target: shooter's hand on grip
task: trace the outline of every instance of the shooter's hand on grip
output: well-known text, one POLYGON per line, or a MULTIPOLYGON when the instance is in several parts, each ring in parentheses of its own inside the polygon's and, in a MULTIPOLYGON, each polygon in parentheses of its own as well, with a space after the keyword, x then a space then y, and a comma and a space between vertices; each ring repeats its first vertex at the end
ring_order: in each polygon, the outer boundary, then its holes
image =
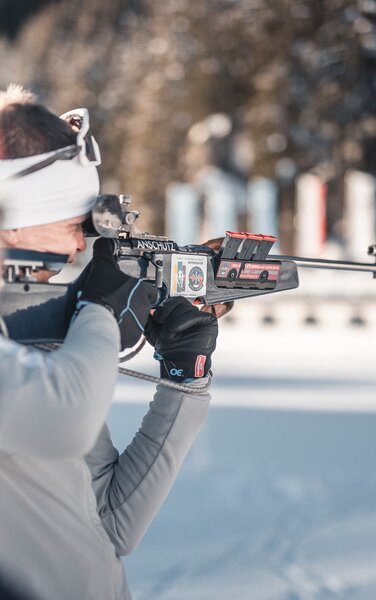
POLYGON ((113 313, 119 325, 121 336, 121 349, 132 347, 136 344, 142 334, 147 321, 150 309, 157 296, 157 291, 155 287, 138 279, 128 276, 121 271, 113 255, 113 243, 111 239, 100 238, 94 242, 93 255, 88 275, 82 290, 78 304, 78 308, 86 303, 91 302, 103 305, 113 313))
POLYGON ((161 377, 179 381, 203 377, 207 375, 211 367, 211 356, 215 349, 218 330, 217 319, 211 314, 201 312, 186 299, 181 297, 175 297, 166 301, 164 305, 156 309, 155 313, 149 319, 145 328, 145 336, 155 349, 154 357, 160 361, 161 377))

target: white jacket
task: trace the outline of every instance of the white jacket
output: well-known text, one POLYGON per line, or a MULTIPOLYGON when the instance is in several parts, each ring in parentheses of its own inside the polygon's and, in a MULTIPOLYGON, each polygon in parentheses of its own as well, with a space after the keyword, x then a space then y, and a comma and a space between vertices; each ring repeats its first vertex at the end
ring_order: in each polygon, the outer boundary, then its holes
POLYGON ((139 542, 170 489, 182 462, 206 416, 209 399, 208 395, 186 395, 160 386, 138 433, 120 457, 112 444, 104 420, 110 404, 117 374, 118 327, 110 312, 101 306, 89 305, 82 310, 72 325, 62 348, 50 354, 28 349, 0 336, 0 515, 0 572, 13 579, 38 600, 130 600, 120 555, 130 553, 139 542))

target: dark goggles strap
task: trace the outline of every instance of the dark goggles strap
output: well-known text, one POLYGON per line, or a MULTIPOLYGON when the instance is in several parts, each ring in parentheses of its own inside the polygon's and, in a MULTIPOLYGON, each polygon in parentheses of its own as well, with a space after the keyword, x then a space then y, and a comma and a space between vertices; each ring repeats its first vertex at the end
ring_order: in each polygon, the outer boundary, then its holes
POLYGON ((42 161, 38 162, 31 166, 10 176, 9 179, 17 179, 28 175, 38 171, 52 164, 58 160, 69 160, 73 158, 78 155, 81 149, 80 147, 75 145, 71 145, 61 149, 57 150, 54 154, 47 158, 42 161))

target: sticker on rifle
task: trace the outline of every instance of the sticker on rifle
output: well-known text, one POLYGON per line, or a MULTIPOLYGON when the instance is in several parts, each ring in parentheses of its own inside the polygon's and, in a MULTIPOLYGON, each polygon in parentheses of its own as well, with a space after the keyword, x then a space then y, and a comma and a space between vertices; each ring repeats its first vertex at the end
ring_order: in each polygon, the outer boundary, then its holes
POLYGON ((194 298, 206 295, 207 275, 207 256, 190 256, 186 254, 173 254, 171 262, 171 295, 176 296, 181 295, 194 298))

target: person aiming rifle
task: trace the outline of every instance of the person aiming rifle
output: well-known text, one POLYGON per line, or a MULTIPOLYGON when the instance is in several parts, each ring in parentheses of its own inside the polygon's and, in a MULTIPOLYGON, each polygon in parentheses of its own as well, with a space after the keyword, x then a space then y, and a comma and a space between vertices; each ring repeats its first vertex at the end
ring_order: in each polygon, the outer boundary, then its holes
MULTIPOLYGON (((59 350, 48 354, 19 345, 0 334, 0 486, 0 537, 0 568, 38 599, 71 600, 127 600, 131 598, 120 557, 134 550, 164 501, 187 453, 206 417, 210 398, 208 393, 202 393, 200 381, 207 379, 217 335, 217 320, 212 314, 200 312, 185 299, 172 298, 150 315, 155 297, 154 287, 121 272, 113 256, 112 241, 101 238, 94 243, 93 258, 80 281, 80 293, 65 342, 59 350), (114 448, 105 420, 116 382, 118 349, 135 345, 143 331, 155 348, 163 379, 174 379, 177 372, 190 382, 190 392, 168 388, 161 383, 134 439, 121 454, 114 448), (200 356, 200 374, 195 368, 200 356)), ((2 233, 3 247, 67 255, 69 263, 86 247, 82 227, 99 191, 97 169, 100 159, 98 145, 88 133, 88 112, 78 109, 60 118, 43 107, 31 93, 13 85, 0 94, 0 191, 5 209, 2 233)), ((37 275, 43 282, 56 272, 56 266, 51 264, 37 275)))

